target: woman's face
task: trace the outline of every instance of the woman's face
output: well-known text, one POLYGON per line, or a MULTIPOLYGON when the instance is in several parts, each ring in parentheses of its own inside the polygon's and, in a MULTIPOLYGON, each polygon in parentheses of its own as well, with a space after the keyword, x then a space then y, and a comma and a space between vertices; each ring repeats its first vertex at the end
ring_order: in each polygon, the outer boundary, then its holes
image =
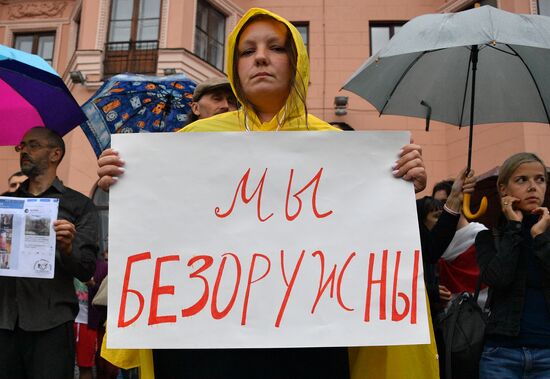
POLYGON ((272 19, 262 19, 251 22, 242 32, 237 45, 238 58, 237 67, 240 84, 245 95, 252 104, 257 105, 258 99, 263 99, 267 96, 277 105, 286 102, 290 89, 291 75, 290 60, 285 45, 287 37, 287 30, 284 24, 272 19))
POLYGON ((500 190, 501 197, 507 196, 511 196, 519 199, 519 202, 514 203, 514 208, 525 212, 529 212, 536 208, 541 206, 544 200, 546 189, 546 182, 545 169, 541 163, 537 162, 528 162, 520 165, 514 172, 506 185, 501 185, 500 190))
POLYGON ((441 210, 436 210, 428 213, 424 221, 424 225, 426 226, 428 230, 430 230, 434 227, 438 220, 442 212, 441 210))

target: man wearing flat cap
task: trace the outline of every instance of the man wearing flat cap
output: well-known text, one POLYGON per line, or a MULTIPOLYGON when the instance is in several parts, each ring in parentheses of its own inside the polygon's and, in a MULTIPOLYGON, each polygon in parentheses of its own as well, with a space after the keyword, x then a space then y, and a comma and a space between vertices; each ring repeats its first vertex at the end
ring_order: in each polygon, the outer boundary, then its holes
POLYGON ((215 77, 207 79, 198 85, 194 91, 191 105, 192 111, 190 118, 190 122, 210 117, 214 115, 236 110, 237 108, 237 102, 235 96, 232 91, 229 81, 224 77, 215 77))

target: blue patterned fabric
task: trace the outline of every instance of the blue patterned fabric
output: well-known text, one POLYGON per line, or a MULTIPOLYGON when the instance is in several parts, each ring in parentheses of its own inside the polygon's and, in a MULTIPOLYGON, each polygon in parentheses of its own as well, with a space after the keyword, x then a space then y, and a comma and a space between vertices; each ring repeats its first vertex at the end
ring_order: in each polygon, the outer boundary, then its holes
POLYGON ((160 77, 131 74, 122 74, 112 77, 81 107, 89 120, 80 125, 90 142, 97 156, 105 149, 110 146, 110 135, 114 133, 171 132, 177 131, 188 123, 188 115, 191 110, 190 105, 196 84, 186 76, 182 74, 160 77))

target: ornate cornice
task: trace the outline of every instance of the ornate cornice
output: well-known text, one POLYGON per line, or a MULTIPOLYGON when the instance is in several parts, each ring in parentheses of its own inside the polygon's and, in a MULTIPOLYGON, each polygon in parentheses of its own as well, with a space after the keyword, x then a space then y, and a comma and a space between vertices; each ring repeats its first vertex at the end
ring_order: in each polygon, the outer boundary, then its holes
POLYGON ((16 19, 31 18, 50 18, 62 16, 63 12, 67 5, 67 2, 63 1, 56 1, 42 2, 34 1, 36 2, 31 2, 9 5, 8 12, 8 18, 12 20, 16 19))

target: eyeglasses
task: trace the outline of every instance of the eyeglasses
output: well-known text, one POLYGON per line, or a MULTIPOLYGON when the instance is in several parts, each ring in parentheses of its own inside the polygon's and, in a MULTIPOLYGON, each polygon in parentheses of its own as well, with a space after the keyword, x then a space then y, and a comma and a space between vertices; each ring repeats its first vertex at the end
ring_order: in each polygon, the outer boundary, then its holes
POLYGON ((43 145, 38 142, 34 141, 31 141, 27 143, 26 142, 22 142, 15 146, 15 150, 16 152, 20 152, 26 148, 28 148, 29 151, 33 152, 39 150, 43 148, 51 148, 54 146, 48 145, 43 145))

